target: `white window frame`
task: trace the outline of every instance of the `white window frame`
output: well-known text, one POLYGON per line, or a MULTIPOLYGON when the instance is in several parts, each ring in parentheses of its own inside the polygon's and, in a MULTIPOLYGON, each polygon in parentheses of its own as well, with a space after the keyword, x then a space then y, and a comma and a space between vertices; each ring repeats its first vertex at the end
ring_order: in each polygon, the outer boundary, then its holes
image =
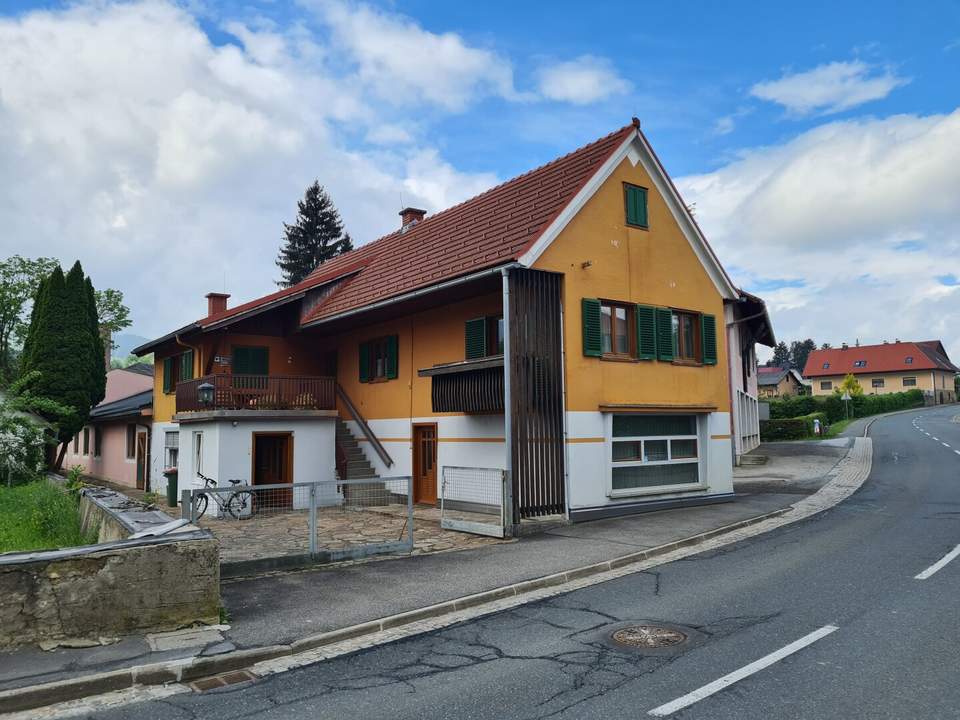
POLYGON ((193 469, 193 476, 198 477, 203 470, 203 431, 194 431, 192 434, 192 447, 193 469))
POLYGON ((613 437, 613 416, 627 413, 604 413, 606 469, 606 489, 608 498, 615 499, 638 496, 673 494, 704 490, 708 487, 706 477, 706 444, 704 440, 704 432, 707 422, 707 416, 700 414, 670 412, 663 415, 684 415, 693 416, 695 423, 695 434, 688 435, 638 436, 613 437), (618 467, 692 464, 697 465, 697 481, 693 483, 663 485, 641 488, 613 489, 613 468, 618 467), (668 459, 659 461, 636 460, 620 461, 613 461, 613 442, 631 442, 642 441, 641 451, 646 458, 646 447, 644 443, 649 440, 667 440, 668 459), (695 440, 697 449, 697 457, 672 460, 672 440, 695 440))
POLYGON ((902 376, 902 387, 917 387, 917 376, 902 376), (912 382, 908 384, 907 381, 911 380, 912 382))
POLYGON ((163 445, 164 452, 163 459, 165 464, 165 468, 177 467, 179 463, 179 430, 164 430, 164 447, 163 445), (175 465, 170 464, 170 451, 175 449, 177 452, 177 464, 175 465), (177 443, 175 446, 167 444, 168 437, 173 436, 177 438, 177 443))

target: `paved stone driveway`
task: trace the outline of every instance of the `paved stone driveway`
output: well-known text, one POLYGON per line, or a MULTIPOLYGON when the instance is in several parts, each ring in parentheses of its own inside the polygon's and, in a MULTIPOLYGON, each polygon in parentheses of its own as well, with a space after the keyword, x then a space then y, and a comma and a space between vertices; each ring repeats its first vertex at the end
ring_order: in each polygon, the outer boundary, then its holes
MULTIPOLYGON (((220 562, 232 562, 306 553, 309 549, 308 510, 288 510, 240 520, 204 516, 199 523, 201 527, 211 530, 220 542, 220 562)), ((407 508, 403 505, 382 506, 340 509, 322 508, 318 511, 318 550, 341 550, 357 544, 395 542, 404 540, 406 536, 407 508)), ((446 530, 440 528, 440 511, 436 507, 414 507, 414 555, 480 547, 506 541, 499 539, 446 530)), ((488 522, 490 516, 462 514, 457 517, 488 522)))

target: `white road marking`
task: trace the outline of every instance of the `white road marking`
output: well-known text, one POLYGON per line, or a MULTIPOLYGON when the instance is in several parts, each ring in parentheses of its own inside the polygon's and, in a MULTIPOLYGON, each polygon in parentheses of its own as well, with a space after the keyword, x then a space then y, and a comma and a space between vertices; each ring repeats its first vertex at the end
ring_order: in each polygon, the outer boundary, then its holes
POLYGON ((926 580, 940 570, 959 555, 960 555, 960 545, 958 545, 938 561, 922 572, 915 576, 915 579, 920 580, 926 580))
POLYGON ((940 443, 945 447, 950 448, 950 445, 944 442, 940 443))
POLYGON ((954 451, 956 454, 960 455, 960 450, 954 450, 954 451))
POLYGON ((726 675, 698 689, 649 711, 648 714, 652 716, 665 717, 704 699, 717 692, 766 668, 806 647, 839 629, 836 625, 827 625, 760 659, 726 675))
POLYGON ((939 441, 939 438, 932 436, 932 439, 935 441, 939 441))
POLYGON ((924 430, 924 434, 928 436, 930 436, 930 433, 929 433, 925 431, 924 430))

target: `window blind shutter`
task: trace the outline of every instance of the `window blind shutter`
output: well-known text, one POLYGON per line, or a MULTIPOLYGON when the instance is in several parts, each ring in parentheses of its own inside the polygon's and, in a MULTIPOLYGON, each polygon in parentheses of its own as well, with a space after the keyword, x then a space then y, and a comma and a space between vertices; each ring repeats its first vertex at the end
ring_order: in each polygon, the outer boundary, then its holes
POLYGON ((652 360, 656 358, 657 353, 656 308, 643 305, 636 305, 635 309, 638 358, 644 360, 652 360))
POLYGON ((180 380, 183 381, 190 380, 193 378, 194 350, 188 350, 182 354, 180 364, 180 380))
POLYGON ((597 357, 602 356, 601 322, 600 317, 601 313, 599 299, 582 298, 582 330, 583 352, 584 356, 597 357))
POLYGON ((667 308, 656 308, 656 346, 658 359, 662 361, 673 361, 674 357, 673 340, 673 315, 671 310, 667 308))
POLYGON ((364 342, 359 344, 359 381, 362 383, 368 382, 370 378, 369 373, 369 343, 364 342))
POLYGON ((386 340, 387 349, 386 366, 386 377, 389 379, 394 379, 398 377, 398 335, 391 335, 386 340))
POLYGON ((647 214, 647 191, 642 188, 634 186, 627 186, 626 192, 627 220, 629 224, 646 227, 648 223, 647 214))
POLYGON ((703 363, 707 365, 713 365, 717 364, 717 343, 716 320, 714 315, 704 314, 701 317, 702 345, 703 351, 703 363))
POLYGON ((250 374, 259 375, 269 375, 269 349, 265 347, 254 347, 249 349, 249 356, 250 374))
POLYGON ((163 392, 167 393, 172 390, 173 380, 172 374, 173 374, 173 357, 168 357, 163 360, 163 392))
POLYGON ((233 347, 233 374, 251 374, 250 363, 249 348, 241 347, 233 347))
POLYGON ((486 346, 486 318, 482 317, 466 321, 465 326, 465 359, 472 359, 485 357, 488 354, 486 346))

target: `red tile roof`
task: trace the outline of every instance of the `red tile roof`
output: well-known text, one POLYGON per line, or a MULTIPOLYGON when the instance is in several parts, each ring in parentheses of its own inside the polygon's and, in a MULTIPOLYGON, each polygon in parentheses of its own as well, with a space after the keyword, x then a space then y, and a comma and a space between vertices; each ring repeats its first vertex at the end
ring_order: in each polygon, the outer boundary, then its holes
POLYGON ((817 350, 810 353, 803 374, 804 378, 853 374, 873 374, 885 372, 903 372, 938 369, 950 372, 960 372, 949 359, 941 343, 937 340, 917 342, 898 342, 875 345, 817 350), (865 361, 865 365, 859 368, 853 364, 858 361, 865 361))
POLYGON ((631 124, 558 159, 506 182, 460 204, 426 218, 404 231, 399 230, 325 263, 303 282, 308 283, 362 260, 366 263, 363 270, 333 293, 304 319, 306 323, 328 317, 384 299, 518 259, 531 246, 597 170, 637 128, 631 124))

